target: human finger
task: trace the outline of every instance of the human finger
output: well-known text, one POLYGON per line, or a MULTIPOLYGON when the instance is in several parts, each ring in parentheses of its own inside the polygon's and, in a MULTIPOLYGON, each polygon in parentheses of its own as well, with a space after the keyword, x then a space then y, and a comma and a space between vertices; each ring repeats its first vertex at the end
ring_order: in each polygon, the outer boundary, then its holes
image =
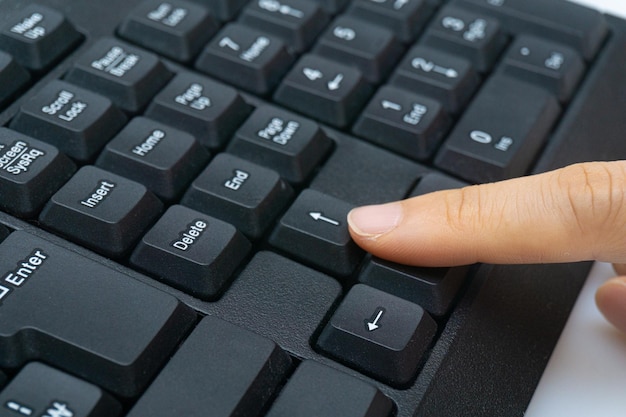
POLYGON ((477 262, 500 263, 532 263, 577 261, 591 259, 626 264, 626 197, 624 190, 626 183, 626 161, 579 163, 546 173, 499 182, 437 192, 402 201, 380 205, 360 207, 350 212, 348 219, 351 234, 356 243, 377 256, 404 264, 427 266, 450 266, 477 262))

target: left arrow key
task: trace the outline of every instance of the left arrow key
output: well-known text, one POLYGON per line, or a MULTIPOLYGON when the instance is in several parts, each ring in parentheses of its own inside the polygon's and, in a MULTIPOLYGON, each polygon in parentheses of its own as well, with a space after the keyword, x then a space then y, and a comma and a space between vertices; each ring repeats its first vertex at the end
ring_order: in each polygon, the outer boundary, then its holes
POLYGON ((270 238, 270 244, 289 253, 301 261, 335 276, 342 277, 349 276, 360 262, 365 252, 357 247, 350 237, 345 219, 352 208, 351 204, 314 190, 308 189, 303 191, 280 221, 270 238))

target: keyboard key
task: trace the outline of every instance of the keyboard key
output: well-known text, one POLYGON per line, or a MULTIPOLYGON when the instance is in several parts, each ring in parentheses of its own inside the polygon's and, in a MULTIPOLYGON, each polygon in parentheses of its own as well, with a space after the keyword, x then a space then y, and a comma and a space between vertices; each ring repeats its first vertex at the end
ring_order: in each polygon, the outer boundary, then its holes
POLYGON ((321 6, 324 11, 330 15, 335 15, 342 11, 346 7, 350 0, 313 0, 321 6))
POLYGON ((205 300, 217 297, 235 269, 247 254, 250 248, 249 242, 231 225, 182 206, 173 205, 145 235, 131 257, 131 263, 136 266, 170 285, 205 300))
POLYGON ((0 246, 0 268, 2 279, 0 283, 0 307, 3 319, 0 323, 0 366, 15 369, 30 361, 39 360, 126 398, 140 394, 195 320, 195 313, 173 297, 104 265, 22 231, 15 231, 0 246))
POLYGON ((98 387, 38 362, 33 362, 26 365, 7 387, 0 394, 0 408, 12 416, 43 416, 76 417, 114 417, 120 415, 121 405, 98 387))
POLYGON ((424 175, 419 178, 418 182, 409 195, 409 197, 413 197, 437 191, 460 188, 470 185, 469 184, 446 175, 436 172, 432 172, 424 175))
POLYGON ((344 64, 353 66, 360 70, 366 79, 372 83, 379 83, 388 75, 403 51, 402 47, 390 30, 370 24, 357 18, 347 15, 343 15, 334 20, 317 42, 313 52, 344 64))
POLYGON ((310 341, 313 336, 341 293, 341 286, 337 281, 330 277, 272 252, 259 252, 252 259, 221 299, 207 306, 207 312, 259 334, 271 334, 274 341, 283 349, 298 357, 308 357, 311 353, 310 341), (237 309, 237 315, 232 314, 237 309))
POLYGON ((406 387, 415 376, 422 361, 422 357, 429 346, 436 331, 436 324, 420 306, 405 300, 362 284, 356 284, 348 293, 320 335, 316 345, 319 349, 343 362, 392 386, 399 388, 406 387))
POLYGON ((190 0, 196 3, 206 7, 221 21, 226 21, 230 20, 239 12, 242 7, 246 5, 247 1, 245 0, 190 0))
POLYGON ((329 19, 326 14, 316 2, 308 0, 254 0, 244 8, 239 18, 240 22, 280 38, 296 53, 300 53, 309 48, 319 34, 327 24, 329 19))
POLYGON ((175 60, 186 62, 195 57, 200 51, 203 46, 217 30, 218 25, 215 19, 206 8, 184 0, 165 2, 161 0, 146 0, 139 4, 126 18, 118 30, 120 36, 132 42, 175 60))
POLYGON ((397 38, 404 43, 408 43, 412 42, 423 27, 439 2, 439 0, 358 0, 353 1, 348 13, 373 24, 382 26, 394 32, 397 38))
POLYGON ((437 166, 470 182, 490 182, 509 178, 526 174, 560 114, 560 108, 555 98, 540 88, 505 77, 494 76, 485 85, 442 146, 435 160, 437 166), (502 99, 502 91, 507 91, 506 99, 502 99))
POLYGON ((93 166, 87 166, 80 169, 51 199, 42 212, 39 218, 42 224, 51 229, 107 256, 120 257, 127 253, 135 243, 161 212, 162 203, 142 185, 93 166))
POLYGON ((68 53, 81 40, 81 36, 61 12, 42 5, 33 4, 11 15, 8 19, 6 24, 0 33, 0 48, 13 55, 19 64, 33 71, 40 71, 45 69, 68 53))
POLYGON ((355 205, 361 205, 387 202, 405 198, 422 174, 428 172, 426 168, 361 140, 343 137, 341 141, 312 181, 310 187, 325 194, 332 196, 355 205))
POLYGON ((571 48, 539 38, 527 35, 520 35, 510 47, 503 60, 501 68, 504 73, 525 81, 541 86, 557 97, 562 102, 569 102, 585 71, 585 64, 581 57, 571 48))
POLYGON ((55 147, 6 128, 0 128, 0 187, 2 194, 0 201, 0 209, 16 216, 26 218, 34 217, 49 199, 73 174, 76 168, 69 158, 59 152, 55 147))
POLYGON ((201 76, 184 72, 178 74, 154 99, 146 113, 148 117, 170 125, 192 134, 203 145, 213 149, 221 147, 231 136, 250 112, 250 106, 244 102, 235 89, 201 76))
POLYGON ((393 409, 393 403, 375 387, 354 377, 311 360, 305 360, 300 364, 283 389, 265 417, 313 417, 330 416, 353 417, 389 417, 393 409))
POLYGON ((255 416, 259 414, 285 378, 291 363, 291 358, 273 342, 252 332, 243 329, 215 317, 207 316, 201 321, 154 382, 129 413, 127 417, 169 417, 173 415, 189 417, 211 416, 216 417, 255 416))
POLYGON ((293 184, 301 184, 309 178, 315 169, 323 160, 332 146, 331 140, 325 135, 317 124, 299 116, 271 106, 259 106, 236 133, 228 148, 229 152, 277 171, 284 178, 293 184))
POLYGON ((412 302, 421 306, 431 314, 435 316, 444 316, 449 310, 453 301, 457 296, 467 273, 467 267, 446 268, 429 268, 411 267, 390 262, 372 256, 363 268, 359 275, 359 282, 412 302))
POLYGON ((109 99, 81 88, 59 80, 54 80, 46 85, 34 96, 23 104, 20 111, 11 123, 11 128, 56 146, 62 152, 82 163, 92 160, 102 148, 126 122, 126 118, 122 112, 113 105, 109 99))
POLYGON ((8 104, 9 100, 14 97, 14 95, 24 88, 30 79, 30 76, 27 71, 18 64, 11 55, 0 51, 0 109, 6 104, 8 104))
POLYGON ((131 113, 136 113, 143 109, 154 96, 166 83, 172 75, 166 68, 156 55, 126 44, 113 38, 103 38, 98 41, 77 60, 66 76, 67 81, 106 96, 122 109, 131 113))
POLYGON ((224 153, 216 156, 210 164, 193 183, 182 200, 182 204, 230 223, 250 238, 259 239, 275 219, 284 209, 292 197, 292 188, 281 179, 279 175, 274 171, 228 154, 224 153))
POLYGON ((600 12, 575 3, 552 0, 511 0, 501 1, 479 0, 452 0, 452 4, 497 18, 502 24, 504 29, 511 34, 529 33, 540 37, 571 46, 581 53, 585 60, 590 60, 595 56, 608 32, 608 26, 605 18, 600 12))
POLYGON ((446 7, 441 10, 433 21, 421 40, 423 44, 445 51, 453 55, 469 59, 479 72, 486 72, 490 71, 507 42, 507 38, 502 31, 500 23, 496 20, 481 14, 452 7, 446 7))
POLYGON ((354 133, 374 143, 408 157, 418 160, 425 160, 430 158, 452 123, 439 102, 392 86, 384 86, 378 90, 355 124, 353 129, 354 133))
POLYGON ((275 87, 294 61, 293 56, 288 53, 284 43, 276 37, 265 34, 258 30, 234 23, 224 27, 216 37, 206 47, 196 63, 196 69, 243 89, 262 95, 270 93, 275 87))
POLYGON ((331 125, 339 127, 346 127, 357 114, 371 93, 371 88, 359 71, 353 68, 324 58, 309 54, 302 57, 285 78, 274 95, 276 101, 292 109, 331 125))
POLYGON ((209 160, 209 153, 190 134, 147 118, 137 117, 130 122, 112 141, 108 143, 98 159, 96 164, 104 169, 141 183, 163 200, 171 201, 180 196, 192 179, 199 173, 209 160))
POLYGON ((419 44, 409 51, 392 76, 390 83, 402 89, 428 96, 439 101, 449 113, 458 113, 463 109, 480 84, 480 78, 471 63, 466 59, 431 48, 419 44))
POLYGON ((321 270, 344 277, 349 276, 355 269, 364 255, 363 251, 352 241, 348 231, 346 222, 347 214, 354 206, 314 190, 304 190, 282 218, 270 238, 270 244, 321 270))

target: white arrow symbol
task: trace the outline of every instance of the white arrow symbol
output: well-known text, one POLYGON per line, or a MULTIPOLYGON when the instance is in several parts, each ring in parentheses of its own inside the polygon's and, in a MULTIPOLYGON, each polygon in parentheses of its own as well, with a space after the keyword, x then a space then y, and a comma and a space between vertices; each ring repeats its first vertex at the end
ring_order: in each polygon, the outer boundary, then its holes
POLYGON ((389 101, 390 100, 383 100, 381 103, 382 107, 385 109, 390 109, 398 111, 401 111, 402 109, 401 105, 397 103, 389 101))
POLYGON ((339 88, 342 81, 344 77, 343 74, 338 74, 335 78, 327 83, 328 89, 332 91, 332 90, 336 90, 339 88))
POLYGON ((336 226, 338 226, 341 224, 337 221, 326 217, 320 212, 309 212, 309 214, 314 220, 319 221, 323 221, 336 226))
POLYGON ((445 76, 449 78, 457 78, 459 73, 455 70, 451 68, 447 68, 439 66, 435 66, 433 70, 435 72, 445 76))
POLYGON ((385 311, 385 309, 381 307, 378 307, 377 310, 369 321, 366 321, 366 325, 369 332, 373 331, 379 328, 380 327, 378 323, 385 311))

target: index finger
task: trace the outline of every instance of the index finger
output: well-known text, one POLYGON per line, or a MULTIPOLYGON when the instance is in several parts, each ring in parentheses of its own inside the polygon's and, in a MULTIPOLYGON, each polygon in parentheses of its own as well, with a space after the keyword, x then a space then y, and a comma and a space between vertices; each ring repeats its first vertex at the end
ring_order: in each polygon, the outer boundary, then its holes
POLYGON ((403 264, 427 266, 450 266, 477 262, 498 263, 534 263, 597 260, 626 264, 626 197, 624 191, 626 184, 626 161, 579 163, 578 164, 546 173, 499 182, 437 192, 397 202, 354 209, 348 216, 351 235, 358 245, 377 256, 403 264))

